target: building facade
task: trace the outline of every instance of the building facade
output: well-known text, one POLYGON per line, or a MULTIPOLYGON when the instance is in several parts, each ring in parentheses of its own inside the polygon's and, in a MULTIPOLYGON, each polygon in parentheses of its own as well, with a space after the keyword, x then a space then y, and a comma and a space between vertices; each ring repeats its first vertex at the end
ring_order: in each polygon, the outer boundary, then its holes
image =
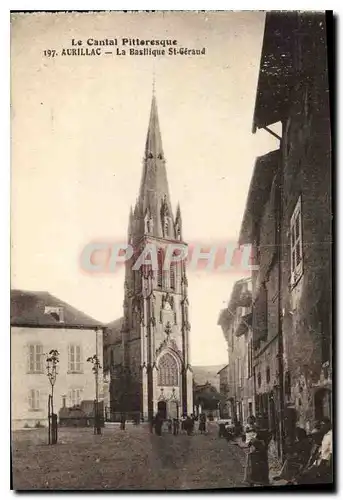
POLYGON ((331 415, 332 317, 331 247, 332 242, 331 173, 331 143, 325 20, 325 14, 294 13, 287 16, 274 13, 267 14, 254 116, 254 129, 264 129, 266 133, 276 134, 269 127, 281 121, 280 148, 257 159, 251 183, 240 235, 240 244, 252 244, 254 263, 259 268, 253 274, 253 340, 257 411, 267 412, 270 424, 281 444, 295 422, 309 430, 316 420, 331 415))
POLYGON ((251 287, 252 283, 250 278, 238 280, 234 285, 233 290, 227 307, 221 311, 218 322, 222 329, 228 348, 228 365, 219 372, 220 379, 223 383, 222 389, 225 396, 225 404, 222 412, 225 417, 235 417, 243 424, 247 423, 247 418, 255 412, 254 389, 254 383, 252 365, 252 336, 251 321, 252 315, 251 302, 252 298, 251 293, 251 287))
POLYGON ((219 377, 219 390, 221 399, 220 406, 220 418, 228 418, 230 415, 230 375, 230 369, 229 365, 225 365, 217 374, 219 377))
MULTIPOLYGON (((51 392, 51 388, 46 371, 46 358, 50 350, 57 349, 59 353, 58 373, 54 389, 54 411, 58 415, 61 408, 68 408, 79 406, 84 402, 94 402, 96 395, 95 377, 90 363, 86 359, 97 354, 102 367, 103 363, 103 334, 102 325, 69 305, 46 292, 32 292, 13 290, 11 294, 11 396, 12 406, 11 410, 12 428, 16 429, 41 425, 47 425, 48 409, 48 397, 51 392)), ((102 370, 100 370, 98 382, 98 400, 102 402, 105 396, 102 370)))
POLYGON ((134 249, 133 257, 126 264, 124 291, 124 316, 121 334, 123 338, 117 344, 114 355, 116 367, 112 372, 111 384, 114 394, 121 387, 125 387, 125 394, 118 405, 119 411, 139 411, 146 420, 158 411, 166 418, 193 412, 192 373, 190 362, 189 344, 188 285, 184 261, 168 264, 172 256, 185 248, 187 244, 183 241, 181 212, 178 205, 174 219, 170 197, 155 94, 153 95, 143 163, 143 171, 139 194, 134 210, 130 212, 128 234, 128 242, 134 249))

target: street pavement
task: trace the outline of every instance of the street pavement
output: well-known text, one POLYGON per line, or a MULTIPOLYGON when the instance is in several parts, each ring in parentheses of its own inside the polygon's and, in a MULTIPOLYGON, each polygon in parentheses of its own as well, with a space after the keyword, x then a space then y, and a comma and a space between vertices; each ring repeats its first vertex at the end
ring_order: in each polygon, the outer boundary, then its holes
POLYGON ((95 436, 91 429, 60 429, 58 444, 53 446, 46 445, 48 431, 40 429, 13 433, 12 447, 13 459, 13 486, 14 490, 43 489, 79 489, 88 490, 101 489, 160 490, 209 489, 243 487, 245 452, 241 448, 218 437, 216 424, 209 424, 209 432, 206 436, 198 433, 192 436, 181 434, 174 436, 164 432, 161 437, 150 433, 147 425, 134 426, 129 424, 124 432, 117 426, 106 428, 101 436, 95 436))

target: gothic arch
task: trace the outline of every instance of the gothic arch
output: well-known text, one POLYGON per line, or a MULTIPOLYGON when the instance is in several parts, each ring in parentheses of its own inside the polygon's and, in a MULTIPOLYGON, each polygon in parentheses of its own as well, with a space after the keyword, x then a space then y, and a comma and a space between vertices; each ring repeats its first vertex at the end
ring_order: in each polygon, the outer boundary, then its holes
POLYGON ((174 387, 178 387, 180 382, 180 363, 179 361, 172 351, 168 349, 163 351, 159 357, 157 362, 158 372, 158 386, 174 387))

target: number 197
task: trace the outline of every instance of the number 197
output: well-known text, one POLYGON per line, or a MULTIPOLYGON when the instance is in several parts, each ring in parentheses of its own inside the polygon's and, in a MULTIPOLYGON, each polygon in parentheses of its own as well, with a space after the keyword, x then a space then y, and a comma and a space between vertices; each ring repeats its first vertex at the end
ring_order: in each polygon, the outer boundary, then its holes
POLYGON ((56 55, 56 50, 52 49, 48 49, 43 51, 44 56, 49 57, 55 57, 56 55))

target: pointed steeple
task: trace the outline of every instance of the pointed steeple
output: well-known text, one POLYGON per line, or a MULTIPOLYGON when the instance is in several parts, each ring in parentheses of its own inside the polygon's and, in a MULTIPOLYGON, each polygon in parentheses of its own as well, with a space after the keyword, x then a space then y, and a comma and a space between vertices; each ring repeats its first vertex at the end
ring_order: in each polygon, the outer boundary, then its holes
POLYGON ((138 201, 139 209, 140 214, 145 214, 148 208, 152 221, 152 229, 151 234, 156 237, 174 239, 175 235, 168 183, 163 149, 159 122, 156 97, 153 91, 148 129, 145 146, 145 151, 142 177, 138 201))
POLYGON ((132 234, 133 236, 134 228, 134 216, 132 206, 130 206, 129 220, 128 229, 128 238, 130 241, 132 234))
POLYGON ((176 238, 182 240, 182 222, 181 211, 179 202, 178 202, 176 211, 175 224, 175 228, 176 238))
POLYGON ((163 152, 161 136, 158 115, 156 98, 155 93, 153 93, 151 107, 149 123, 148 131, 146 140, 145 151, 145 159, 150 158, 154 158, 163 159, 163 152))

